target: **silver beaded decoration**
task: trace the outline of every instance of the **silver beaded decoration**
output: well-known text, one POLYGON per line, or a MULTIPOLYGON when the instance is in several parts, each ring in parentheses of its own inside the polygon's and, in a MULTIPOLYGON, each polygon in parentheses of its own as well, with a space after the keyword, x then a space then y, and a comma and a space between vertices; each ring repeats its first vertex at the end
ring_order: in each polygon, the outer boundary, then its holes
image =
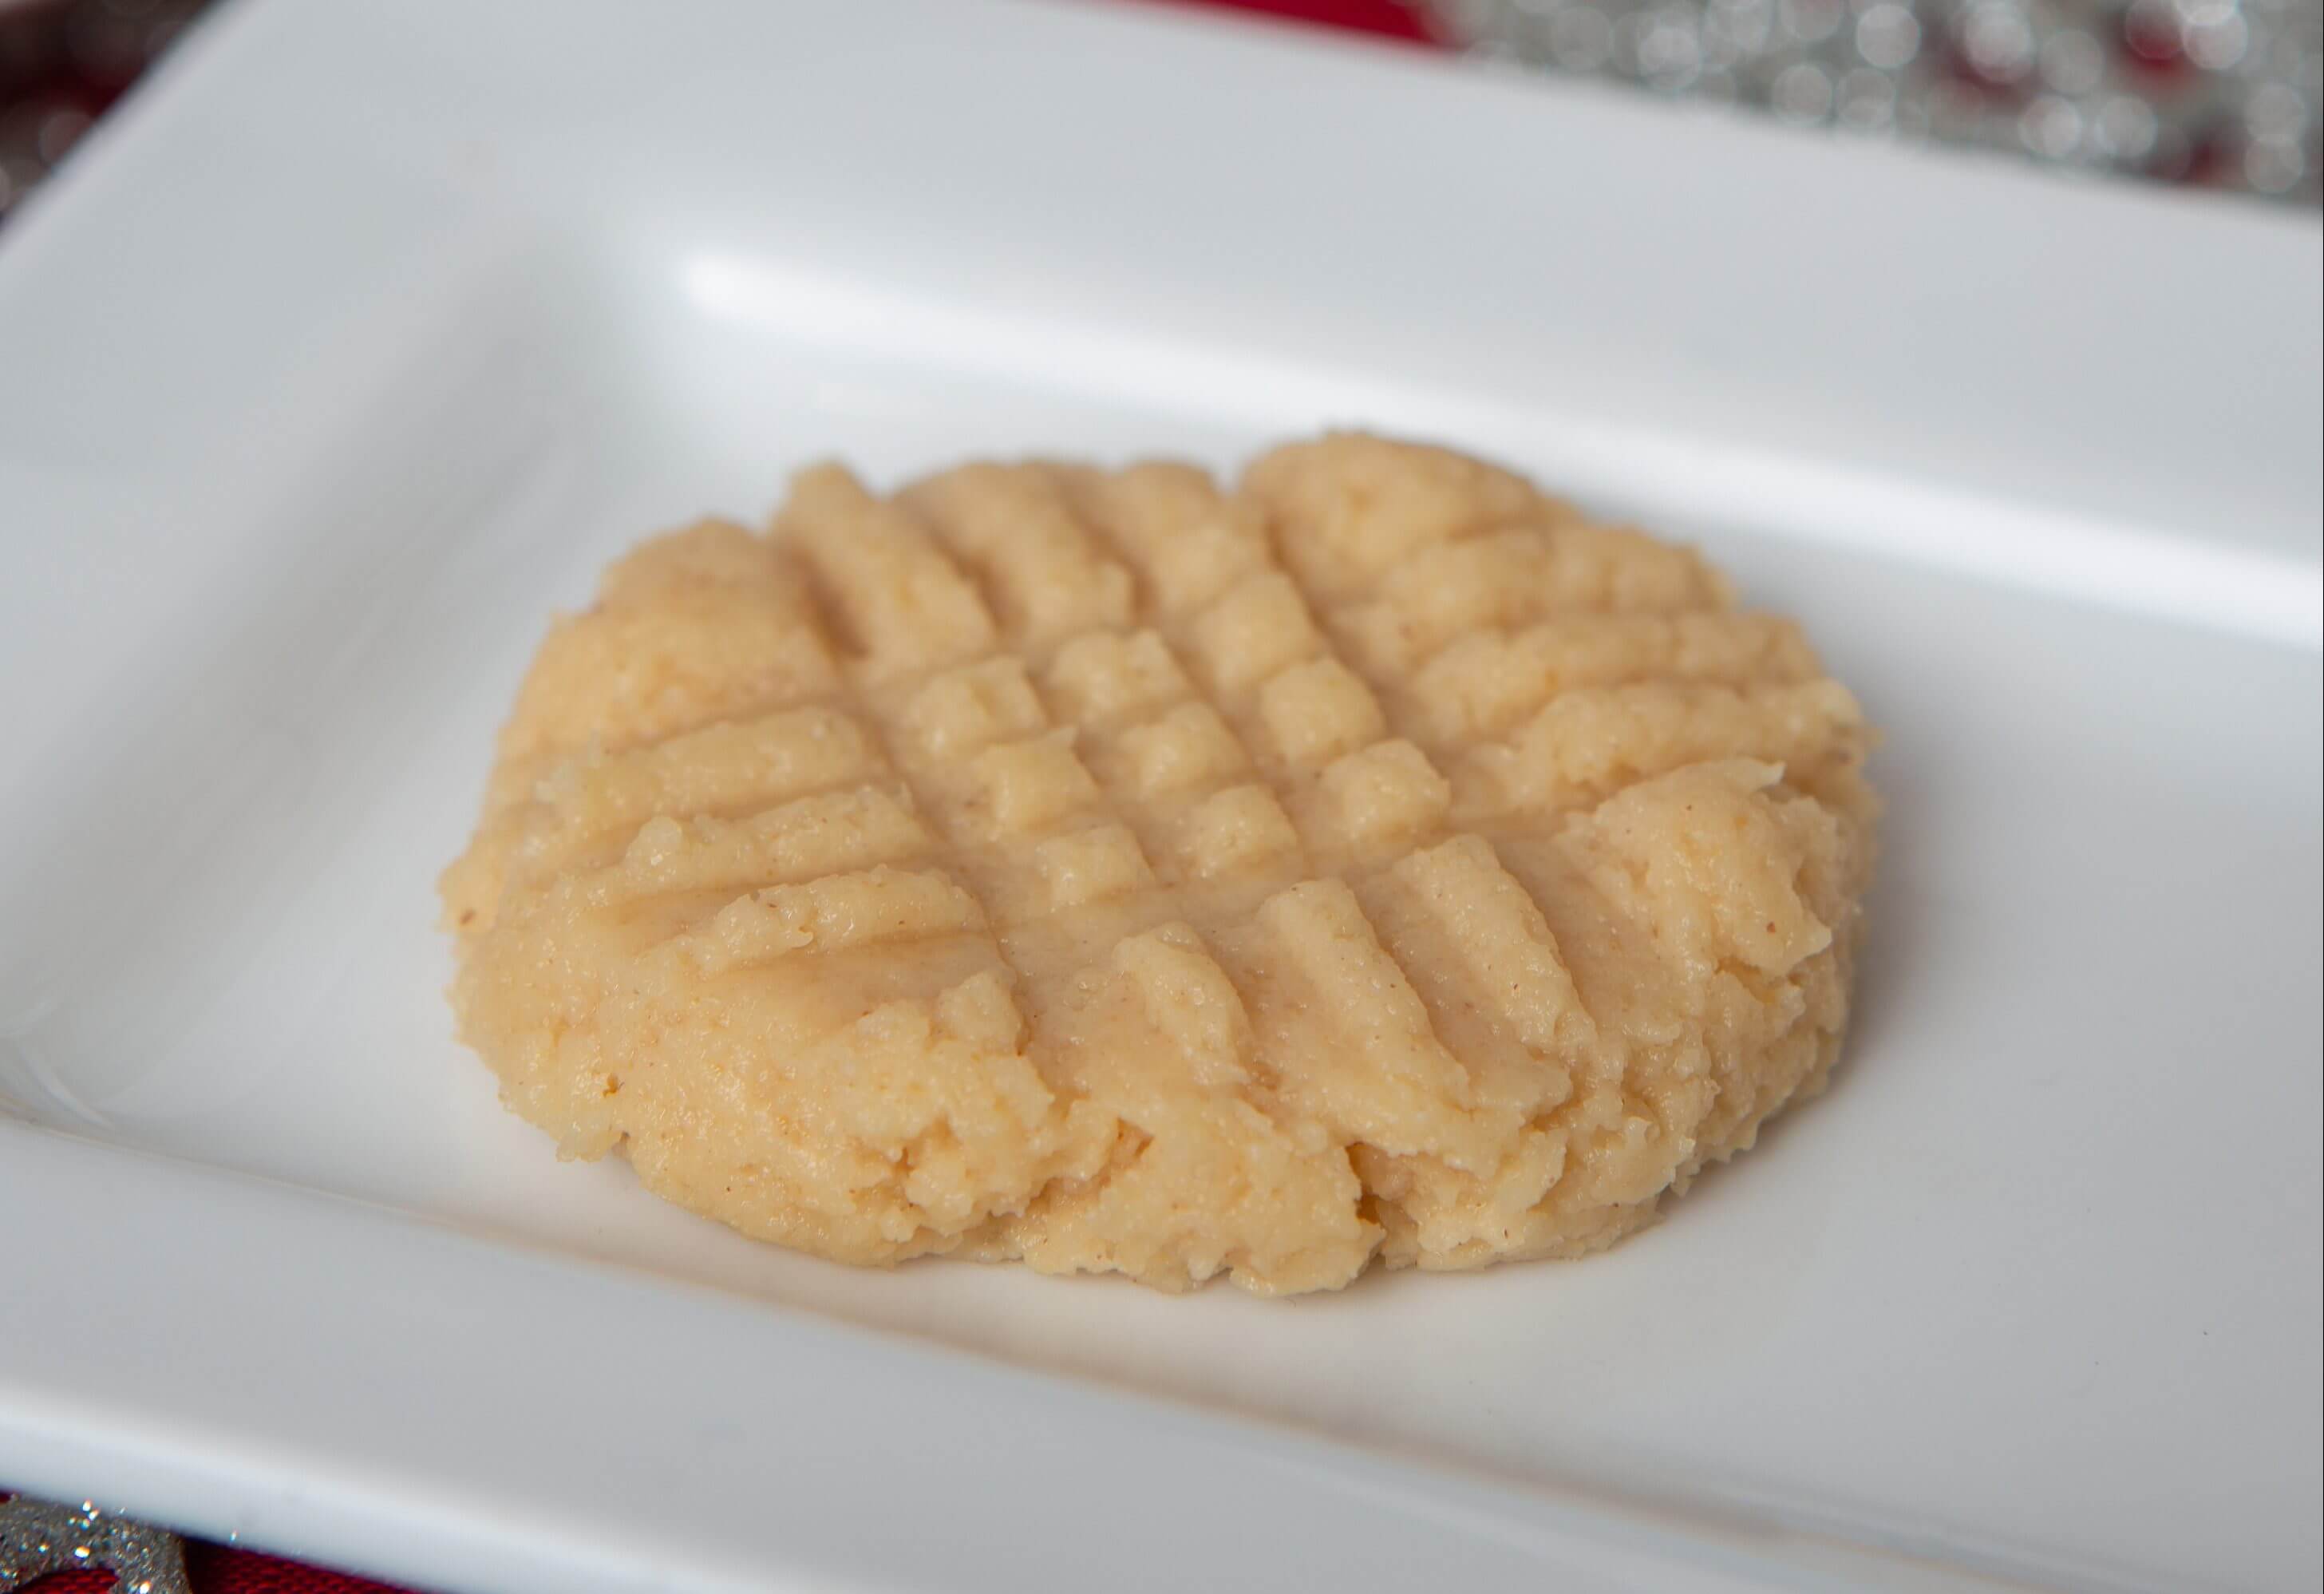
POLYGON ((109 1516, 88 1502, 69 1506, 19 1497, 0 1502, 0 1594, 11 1594, 50 1574, 97 1568, 114 1572, 113 1594, 191 1594, 180 1539, 170 1532, 109 1516))
POLYGON ((2061 166, 2187 181, 2311 206, 2324 199, 2324 0, 1420 0, 1442 35, 1480 54, 1554 70, 1626 80, 1663 95, 1747 102, 1789 122, 1864 134, 1999 148, 2061 166))

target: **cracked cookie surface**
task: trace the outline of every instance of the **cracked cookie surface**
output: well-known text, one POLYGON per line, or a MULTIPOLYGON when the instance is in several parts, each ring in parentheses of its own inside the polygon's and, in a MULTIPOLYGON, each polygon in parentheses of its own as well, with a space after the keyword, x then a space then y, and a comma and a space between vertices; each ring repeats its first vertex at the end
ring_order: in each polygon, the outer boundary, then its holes
POLYGON ((1860 772, 1870 733, 1790 621, 1737 608, 1729 584, 1690 550, 1589 520, 1513 475, 1444 449, 1338 434, 1264 455, 1230 492, 1188 465, 966 465, 879 498, 836 465, 806 471, 765 535, 714 521, 650 541, 612 567, 595 608, 555 624, 518 694, 471 847, 443 876, 460 1033, 498 1073, 507 1103, 579 1157, 622 1152, 651 1191, 757 1237, 857 1264, 944 1253, 1185 1288, 1221 1273, 1270 1295, 1342 1286, 1374 1260, 1439 1269, 1592 1251, 1640 1225, 1702 1167, 1749 1145, 1766 1117, 1825 1083, 1843 1035, 1877 804, 1860 772))

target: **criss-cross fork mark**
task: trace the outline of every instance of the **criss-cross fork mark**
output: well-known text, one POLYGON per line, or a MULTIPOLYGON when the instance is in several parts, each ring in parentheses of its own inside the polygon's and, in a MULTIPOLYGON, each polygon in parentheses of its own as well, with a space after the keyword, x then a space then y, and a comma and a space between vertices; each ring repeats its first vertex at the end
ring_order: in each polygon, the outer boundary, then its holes
POLYGON ((887 503, 839 479, 807 482, 783 527, 811 574, 825 622, 848 650, 854 705, 955 853, 952 862, 1006 949, 1054 914, 1098 903, 1123 904, 1110 928, 1125 935, 1177 917, 1185 889, 1227 881, 1205 918, 1255 926, 1324 998, 1308 1021, 1340 1028, 1383 1074, 1465 1074, 1479 1058, 1513 1067, 1573 1047, 1580 1005, 1537 905, 1482 841, 1432 853, 1447 836, 1450 788, 1414 740, 1397 735, 1374 686, 1351 668, 1272 540, 1196 474, 1152 465, 1117 475, 1038 466, 976 467, 935 479, 887 503), (1414 980, 1397 942, 1429 942, 1461 966, 1430 981, 1414 980), (1493 915, 1449 911, 1451 898, 1482 892, 1522 906, 1493 915), (1499 1022, 1458 1021, 1459 1055, 1438 1038, 1439 1018, 1498 1012, 1499 1022), (1382 934, 1379 911, 1400 901, 1399 935, 1382 934))
POLYGON ((1363 484, 1327 484, 1318 502, 1314 481, 1286 480, 1262 461, 1256 488, 1306 598, 1341 646, 1341 657, 1379 692, 1394 731, 1442 760, 1453 783, 1456 829, 1591 806, 1633 782, 1692 762, 1740 755, 1775 758, 1818 781, 1849 779, 1861 723, 1851 698, 1829 680, 1792 622, 1736 609, 1730 585, 1691 550, 1626 528, 1596 524, 1518 479, 1475 462, 1440 456, 1414 481, 1375 486, 1389 501, 1352 514, 1344 501, 1363 484))
MULTIPOLYGON (((1219 1169, 1309 1168, 1299 1210, 1337 1211, 1335 1262, 1384 1225, 1403 1260, 1520 1253, 1588 1239, 1591 1223, 1658 1190, 1692 1142, 1694 1036, 1632 1046, 1637 990, 1686 1000, 1688 973, 1631 879, 1681 802, 1751 776, 1742 768, 1655 788, 1597 817, 1576 811, 1728 741, 1781 746, 1762 723, 1712 724, 1770 677, 1823 686, 1794 632, 1729 611, 1723 588, 1686 554, 1660 550, 1632 568, 1626 536, 1508 505, 1415 514, 1405 458, 1366 478, 1363 451, 1328 445, 1271 477, 1265 460, 1231 497, 1187 467, 966 466, 882 499, 835 468, 807 473, 769 537, 699 527, 632 561, 650 602, 578 622, 561 691, 533 694, 555 752, 606 702, 610 754, 581 749, 540 786, 508 855, 550 896, 511 894, 524 917, 482 951, 476 985, 542 981, 568 1007, 611 990, 610 1043, 650 1053, 665 1018, 756 1065, 819 1074, 867 1103, 769 1146, 810 1168, 839 1155, 880 1194, 833 1248, 905 1254, 978 1224, 976 1244, 1057 1245, 1080 1266, 1113 1259, 1094 1203, 1152 1194, 1126 1172, 1190 1156, 1222 1202, 1277 1186, 1219 1169), (1025 1162, 991 1136, 991 1110, 1023 1117, 1025 1162), (544 958, 564 923, 581 958, 544 958), (1602 1037, 1583 993, 1621 1026, 1602 1037), (1029 1204, 1061 1179, 1056 1212, 1029 1204)), ((650 1077, 616 1108, 533 1092, 600 1140, 664 1101, 650 1077)), ((1199 1223, 1185 1265, 1203 1277, 1236 1227, 1222 1209, 1199 1223)), ((807 1208, 768 1196, 754 1219, 788 1237, 807 1208)))
MULTIPOLYGON (((1671 609, 1720 597, 1715 582, 1687 554, 1657 548, 1644 577, 1609 578, 1601 548, 1559 562, 1524 547, 1601 534, 1564 518, 1471 520, 1333 565, 1329 538, 1276 504, 1273 525, 1191 467, 1148 465, 1112 474, 1071 466, 968 466, 881 500, 835 468, 803 476, 762 559, 774 563, 768 600, 788 688, 750 720, 723 721, 564 775, 553 827, 565 844, 662 813, 696 816, 644 829, 600 889, 619 901, 663 892, 715 917, 737 889, 771 910, 721 923, 715 959, 962 933, 963 899, 1020 980, 1010 949, 1074 910, 1105 907, 1108 942, 1187 913, 1218 927, 1251 921, 1268 900, 1301 882, 1342 881, 1350 936, 1371 943, 1457 1033, 1464 1029, 1451 989, 1499 1009, 1508 993, 1480 979, 1415 980, 1397 949, 1421 921, 1388 912, 1403 880, 1435 867, 1414 859, 1468 832, 1430 748, 1459 749, 1485 724, 1454 728, 1382 639, 1417 636, 1430 647, 1420 673, 1453 664, 1470 642, 1553 662, 1564 627, 1628 640, 1630 663, 1606 673, 1750 674, 1771 655, 1787 676, 1804 669, 1779 629, 1721 626, 1730 613, 1671 609), (925 880, 893 891, 895 915, 849 915, 858 875, 916 864, 925 880), (1480 617, 1558 619, 1443 641, 1443 614, 1480 617), (1545 592, 1496 593, 1497 585, 1562 568, 1545 592), (1431 559, 1455 572, 1443 596, 1421 579, 1431 559)), ((1462 858, 1534 902, 1529 926, 1545 926, 1539 902, 1482 840, 1462 858)), ((1441 906, 1457 871, 1441 870, 1430 887, 1441 906)), ((1480 966, 1486 953, 1452 947, 1445 954, 1480 966)), ((1506 1033, 1539 1027, 1517 1013, 1506 1033)))
MULTIPOLYGON (((818 655, 814 701, 781 712, 825 718, 821 745, 765 812, 656 831, 621 864, 626 891, 679 893, 708 910, 681 937, 707 969, 800 951, 974 934, 1019 984, 1185 918, 1201 922, 1197 951, 1248 993, 1253 959, 1292 969, 1321 1000, 1287 1022, 1340 1037, 1317 1049, 1388 1078, 1459 1080, 1420 1097, 1557 1104, 1517 1078, 1582 1055, 1593 1030, 1544 908, 1557 879, 1509 861, 1462 821, 1429 747, 1461 749, 1413 677, 1458 657, 1441 618, 1401 632, 1389 621, 1430 613, 1420 561, 1450 561, 1453 613, 1486 601, 1495 582, 1561 567, 1518 545, 1580 535, 1568 523, 1452 526, 1370 568, 1332 570, 1318 563, 1312 526, 1264 522, 1196 471, 1156 465, 1110 474, 1069 466, 967 466, 881 500, 835 469, 803 476, 766 555, 786 570, 781 616, 818 655), (1397 637, 1432 650, 1400 659, 1387 650, 1397 637)), ((1535 628, 1479 631, 1505 649, 1555 650, 1536 615, 1577 606, 1576 624, 1633 639, 1636 669, 1653 676, 1675 654, 1744 669, 1783 639, 1689 623, 1717 592, 1687 555, 1673 554, 1625 588, 1588 555, 1547 594, 1490 596, 1494 615, 1535 628)), ((750 806, 742 788, 680 792, 690 764, 675 757, 669 780, 631 772, 614 806, 630 813, 665 796, 750 806)), ((1459 1163, 1465 1130, 1448 1119, 1428 1140, 1459 1163)))

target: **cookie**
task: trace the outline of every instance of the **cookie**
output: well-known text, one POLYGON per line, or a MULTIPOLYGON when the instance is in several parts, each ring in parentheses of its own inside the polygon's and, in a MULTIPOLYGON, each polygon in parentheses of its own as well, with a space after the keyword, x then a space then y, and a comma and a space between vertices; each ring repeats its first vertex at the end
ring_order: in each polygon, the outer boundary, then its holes
POLYGON ((498 1073, 506 1102, 576 1157, 623 1153, 650 1190, 759 1238, 859 1265, 944 1253, 1184 1289, 1222 1273, 1262 1295, 1343 1286, 1373 1261, 1438 1270, 1593 1251, 1646 1222, 1703 1167, 1748 1146, 1767 1117, 1824 1084, 1843 1036, 1877 805, 1861 772, 1870 733, 1791 621, 1737 608, 1729 584, 1690 550, 1590 520, 1511 474, 1448 450, 1338 434, 1266 454, 1230 493, 1188 465, 966 465, 880 498, 836 465, 806 471, 766 535, 712 521, 647 543, 610 569, 595 608, 555 624, 517 696, 472 846, 443 876, 460 1034, 498 1073))

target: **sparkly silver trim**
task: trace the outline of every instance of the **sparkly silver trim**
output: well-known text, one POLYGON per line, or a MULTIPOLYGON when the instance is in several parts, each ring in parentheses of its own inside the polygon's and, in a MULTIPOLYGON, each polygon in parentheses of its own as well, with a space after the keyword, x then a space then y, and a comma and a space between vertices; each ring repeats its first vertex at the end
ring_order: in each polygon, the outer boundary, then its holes
POLYGON ((1792 122, 1874 135, 2000 148, 2057 165, 2189 181, 2313 206, 2324 199, 2324 0, 1419 0, 1443 35, 1477 53, 1560 71, 1625 80, 1671 97, 1747 102, 1792 122))
POLYGON ((98 1568, 115 1573, 113 1594, 191 1594, 179 1537, 169 1532, 110 1516, 86 1501, 71 1506, 19 1497, 0 1502, 0 1594, 10 1594, 51 1574, 98 1568))

